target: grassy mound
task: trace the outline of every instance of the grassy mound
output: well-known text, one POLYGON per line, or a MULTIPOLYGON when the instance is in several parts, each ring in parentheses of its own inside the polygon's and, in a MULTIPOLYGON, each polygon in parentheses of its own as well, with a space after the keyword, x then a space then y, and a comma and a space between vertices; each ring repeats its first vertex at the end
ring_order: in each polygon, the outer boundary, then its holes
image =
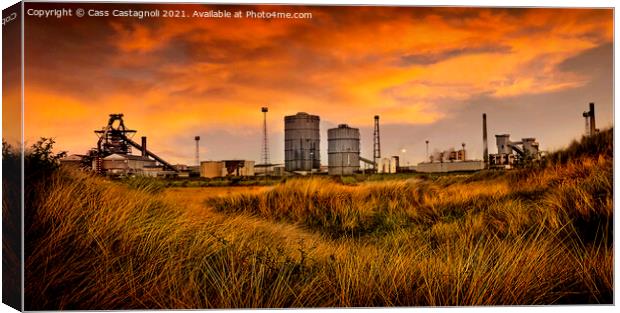
POLYGON ((130 186, 109 181, 83 173, 60 169, 31 185, 36 190, 28 201, 26 244, 26 310, 57 309, 216 308, 467 305, 512 304, 613 303, 613 157, 600 149, 596 154, 573 152, 570 157, 552 159, 545 166, 533 169, 409 180, 371 181, 352 186, 320 178, 290 180, 267 191, 219 196, 196 204, 200 211, 189 210, 184 203, 144 180, 130 186))

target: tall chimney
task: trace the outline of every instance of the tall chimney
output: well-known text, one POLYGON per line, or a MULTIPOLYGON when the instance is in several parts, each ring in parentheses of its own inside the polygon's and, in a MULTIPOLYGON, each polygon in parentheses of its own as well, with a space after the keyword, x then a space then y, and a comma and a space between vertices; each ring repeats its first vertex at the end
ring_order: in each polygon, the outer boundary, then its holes
POLYGON ((488 153, 487 134, 486 114, 487 113, 483 113, 483 158, 485 166, 485 167, 488 166, 489 158, 488 153))
POLYGON ((147 138, 146 136, 142 136, 141 139, 141 152, 143 157, 146 157, 147 155, 147 138))
POLYGON ((200 163, 199 146, 200 136, 195 136, 195 144, 196 142, 195 151, 195 164, 200 167, 200 163))
POLYGON ((379 120, 379 115, 375 115, 374 118, 374 124, 373 145, 373 153, 374 169, 377 170, 377 166, 380 158, 381 156, 380 139, 379 120))
POLYGON ((590 135, 594 135, 596 131, 595 118, 595 113, 594 104, 592 101, 590 104, 589 102, 589 107, 590 125, 590 135))

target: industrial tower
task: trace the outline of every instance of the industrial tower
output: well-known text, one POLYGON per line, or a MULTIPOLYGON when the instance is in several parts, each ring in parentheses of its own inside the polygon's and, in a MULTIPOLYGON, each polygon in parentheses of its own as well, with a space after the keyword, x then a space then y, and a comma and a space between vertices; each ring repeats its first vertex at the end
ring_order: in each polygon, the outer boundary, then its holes
POLYGON ((483 113, 482 117, 483 119, 482 132, 483 130, 483 159, 485 166, 485 168, 487 168, 489 164, 489 158, 487 136, 487 130, 486 113, 483 113))
POLYGON ((267 117, 268 107, 263 107, 262 106, 261 111, 263 114, 263 130, 262 157, 262 161, 263 165, 267 166, 270 162, 269 153, 268 141, 267 128, 267 117))
POLYGON ((380 140, 379 119, 379 115, 375 115, 374 118, 374 135, 373 156, 374 166, 375 172, 378 168, 378 161, 381 157, 380 140))
POLYGON ((583 116, 585 119, 585 131, 587 136, 590 136, 594 134, 599 130, 596 129, 595 116, 594 103, 589 103, 589 111, 583 112, 583 116))
POLYGON ((131 139, 137 131, 128 129, 124 125, 123 114, 110 114, 108 122, 106 126, 99 130, 94 131, 98 138, 97 147, 94 152, 95 162, 95 170, 99 173, 103 173, 102 163, 104 158, 112 154, 131 155, 131 147, 138 149, 143 157, 151 157, 162 165, 166 169, 177 172, 178 171, 175 167, 164 160, 147 149, 146 144, 146 137, 141 138, 143 144, 139 144, 131 139))
POLYGON ((97 148, 98 154, 103 157, 113 154, 131 154, 131 146, 127 139, 133 137, 137 131, 128 129, 125 127, 123 119, 123 114, 110 114, 109 117, 108 124, 100 130, 94 130, 98 137, 97 148))
POLYGON ((194 138, 196 143, 195 152, 195 162, 196 166, 200 166, 200 162, 199 147, 200 136, 195 136, 195 138, 194 138))

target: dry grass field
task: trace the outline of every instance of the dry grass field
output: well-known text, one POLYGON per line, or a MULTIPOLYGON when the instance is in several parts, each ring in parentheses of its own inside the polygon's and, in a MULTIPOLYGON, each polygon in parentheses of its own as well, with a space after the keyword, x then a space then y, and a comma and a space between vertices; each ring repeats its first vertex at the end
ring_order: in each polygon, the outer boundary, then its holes
POLYGON ((484 305, 579 304, 613 303, 613 133, 610 129, 551 155, 546 163, 536 167, 510 171, 492 171, 461 175, 425 176, 407 180, 369 181, 345 185, 330 177, 294 178, 272 187, 200 188, 159 188, 147 182, 132 186, 61 168, 29 183, 35 191, 27 197, 26 227, 26 309, 248 308, 484 305))

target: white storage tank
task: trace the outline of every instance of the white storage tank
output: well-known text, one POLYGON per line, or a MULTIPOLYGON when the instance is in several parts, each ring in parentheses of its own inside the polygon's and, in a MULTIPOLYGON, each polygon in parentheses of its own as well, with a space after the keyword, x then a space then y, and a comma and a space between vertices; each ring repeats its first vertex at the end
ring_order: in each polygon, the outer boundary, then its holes
POLYGON ((360 166, 360 136, 359 129, 355 128, 352 128, 345 124, 341 124, 336 128, 328 129, 328 173, 331 175, 350 175, 359 170, 360 166))

